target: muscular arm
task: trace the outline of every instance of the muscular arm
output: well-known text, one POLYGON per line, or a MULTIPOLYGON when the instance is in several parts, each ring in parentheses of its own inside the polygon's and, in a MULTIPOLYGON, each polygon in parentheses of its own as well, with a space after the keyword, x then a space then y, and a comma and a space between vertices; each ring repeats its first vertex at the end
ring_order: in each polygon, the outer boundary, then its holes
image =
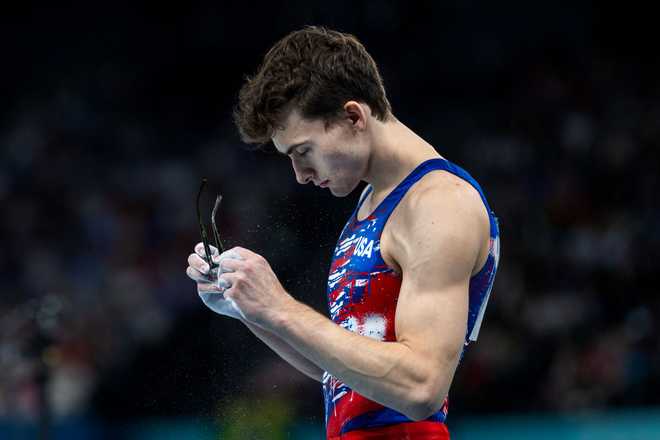
POLYGON ((246 321, 242 321, 252 332, 256 336, 267 345, 284 360, 309 377, 317 381, 321 382, 323 373, 323 370, 303 356, 294 349, 287 343, 277 336, 272 333, 246 321))
POLYGON ((303 304, 295 302, 276 317, 272 331, 311 361, 366 397, 398 411, 415 420, 424 419, 439 409, 449 389, 463 345, 466 332, 469 279, 481 246, 488 233, 484 226, 485 210, 472 189, 455 183, 427 188, 423 187, 413 193, 403 209, 393 238, 392 255, 402 270, 403 278, 397 306, 395 327, 397 342, 381 342, 346 330, 303 304))

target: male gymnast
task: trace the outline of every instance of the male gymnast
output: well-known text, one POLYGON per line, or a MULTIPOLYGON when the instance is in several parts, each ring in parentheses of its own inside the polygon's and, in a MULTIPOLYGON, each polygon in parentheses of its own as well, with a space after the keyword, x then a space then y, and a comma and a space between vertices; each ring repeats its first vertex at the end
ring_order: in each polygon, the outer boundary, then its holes
POLYGON ((477 182, 463 169, 441 157, 435 148, 394 117, 375 61, 354 36, 320 27, 307 27, 285 36, 269 50, 255 75, 242 86, 234 116, 243 141, 261 145, 272 141, 277 150, 290 158, 297 181, 329 189, 335 197, 346 197, 363 181, 368 182, 335 247, 327 284, 329 319, 293 298, 282 286, 265 258, 240 246, 220 254, 212 247, 213 262, 220 264, 219 271, 209 268, 202 243, 197 244, 188 259, 187 275, 197 282, 198 294, 213 311, 240 319, 254 334, 297 369, 323 384, 327 439, 449 439, 447 427, 448 394, 454 373, 468 343, 477 339, 499 261, 499 232, 497 220, 477 182))

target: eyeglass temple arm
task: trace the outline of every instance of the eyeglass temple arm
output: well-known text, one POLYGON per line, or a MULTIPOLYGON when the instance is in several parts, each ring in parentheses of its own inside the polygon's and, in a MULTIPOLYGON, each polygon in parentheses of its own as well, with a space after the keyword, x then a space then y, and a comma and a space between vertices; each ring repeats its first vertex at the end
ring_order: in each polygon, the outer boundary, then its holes
POLYGON ((221 195, 218 195, 215 202, 214 207, 212 211, 211 218, 211 223, 213 231, 215 243, 220 253, 224 253, 224 247, 221 242, 215 220, 217 210, 218 210, 222 197, 221 195))
POLYGON ((205 259, 211 269, 217 265, 212 261, 210 248, 208 242, 208 238, 206 230, 203 223, 201 219, 200 207, 200 201, 201 195, 205 187, 207 182, 207 178, 203 178, 197 197, 197 204, 196 208, 200 231, 201 236, 205 251, 205 259))

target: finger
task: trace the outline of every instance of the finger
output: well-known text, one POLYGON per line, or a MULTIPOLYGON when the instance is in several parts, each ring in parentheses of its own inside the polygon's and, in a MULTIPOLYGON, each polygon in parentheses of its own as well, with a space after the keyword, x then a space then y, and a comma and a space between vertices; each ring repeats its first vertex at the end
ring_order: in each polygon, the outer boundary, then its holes
POLYGON ((209 276, 203 274, 196 269, 192 267, 188 266, 186 270, 186 274, 193 280, 197 282, 205 282, 207 283, 212 281, 209 276))
MULTIPOLYGON (((194 248, 195 253, 199 255, 200 257, 205 258, 206 258, 206 253, 204 248, 204 244, 200 241, 194 248)), ((219 253, 218 249, 215 247, 211 245, 209 245, 211 256, 218 255, 219 253)))
POLYGON ((244 260, 240 260, 233 258, 223 258, 219 263, 221 272, 234 272, 241 269, 245 264, 244 260))
POLYGON ((198 283, 198 292, 201 294, 220 293, 224 293, 225 289, 221 288, 216 285, 212 283, 198 283))
POLYGON ((190 254, 188 258, 188 265, 196 269, 203 274, 207 275, 210 269, 208 263, 201 258, 198 254, 190 254))
POLYGON ((232 285, 227 281, 223 279, 219 279, 216 285, 216 286, 224 292, 228 291, 227 290, 232 288, 232 285))
POLYGON ((236 254, 240 257, 244 259, 246 259, 251 256, 256 254, 248 249, 238 246, 236 246, 226 252, 231 252, 236 254))
POLYGON ((236 285, 236 283, 239 277, 236 273, 229 272, 225 272, 220 274, 217 281, 217 285, 222 288, 229 290, 232 286, 236 285))
POLYGON ((218 279, 223 279, 233 284, 237 276, 235 273, 231 272, 224 272, 219 275, 218 279))

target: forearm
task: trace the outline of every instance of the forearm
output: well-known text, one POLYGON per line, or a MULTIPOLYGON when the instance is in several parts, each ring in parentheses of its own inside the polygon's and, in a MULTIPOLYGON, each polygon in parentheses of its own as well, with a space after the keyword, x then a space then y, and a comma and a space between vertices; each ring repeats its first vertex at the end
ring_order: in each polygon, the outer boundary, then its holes
MULTIPOLYGON (((439 389, 429 383, 430 378, 437 376, 425 358, 416 353, 403 343, 395 342, 381 342, 344 329, 305 305, 297 303, 293 309, 284 314, 273 329, 282 339, 308 359, 334 376, 356 391, 368 398, 400 412, 414 419, 425 417, 428 402, 433 400, 429 395, 429 390, 439 389)), ((451 371, 441 392, 446 394, 454 370, 448 366, 451 371)))
POLYGON ((322 382, 323 370, 302 355, 298 352, 286 342, 276 335, 268 331, 246 321, 242 320, 246 326, 250 329, 253 334, 267 345, 284 360, 309 377, 319 382, 322 382))

